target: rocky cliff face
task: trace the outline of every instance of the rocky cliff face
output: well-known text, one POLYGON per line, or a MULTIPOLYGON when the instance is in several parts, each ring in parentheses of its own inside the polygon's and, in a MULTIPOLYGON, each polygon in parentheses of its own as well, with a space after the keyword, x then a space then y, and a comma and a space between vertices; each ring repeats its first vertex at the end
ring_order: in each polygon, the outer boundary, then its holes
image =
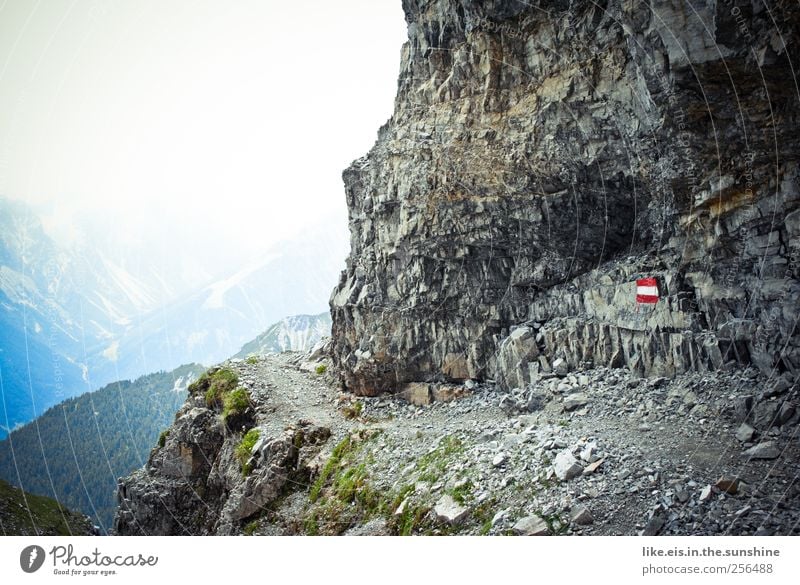
POLYGON ((331 301, 335 361, 349 390, 366 395, 398 390, 411 381, 494 379, 508 387, 525 386, 542 371, 604 365, 627 366, 642 375, 659 375, 753 363, 767 375, 796 374, 800 365, 798 255, 800 251, 798 92, 795 75, 800 8, 787 1, 769 7, 751 1, 616 0, 594 3, 560 0, 517 1, 403 0, 410 38, 404 47, 395 111, 371 152, 344 172, 351 231, 351 256, 331 301), (655 308, 635 305, 635 279, 646 276, 657 277, 661 298, 655 308))

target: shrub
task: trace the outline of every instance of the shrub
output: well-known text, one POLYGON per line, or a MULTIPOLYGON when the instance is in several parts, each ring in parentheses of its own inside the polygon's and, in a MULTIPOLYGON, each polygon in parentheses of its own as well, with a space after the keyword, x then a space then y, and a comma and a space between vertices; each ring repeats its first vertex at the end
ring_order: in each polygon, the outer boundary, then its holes
POLYGON ((258 362, 258 356, 254 355, 252 355, 247 357, 246 362, 247 364, 252 365, 256 365, 258 362))
POLYGON ((158 447, 162 448, 165 446, 166 440, 170 433, 169 429, 162 431, 159 436, 158 443, 158 447))
POLYGON ((343 413, 346 419, 356 419, 360 417, 363 412, 364 404, 360 401, 356 401, 354 404, 348 405, 343 408, 343 413))
POLYGON ((328 367, 324 364, 319 364, 315 369, 316 373, 319 375, 326 373, 328 367))
POLYGON ((250 396, 248 390, 242 387, 240 387, 235 390, 223 396, 223 407, 222 416, 223 420, 227 420, 228 417, 242 414, 250 406, 250 396))
POLYGON ((233 391, 237 387, 239 382, 238 377, 233 371, 227 368, 223 368, 216 370, 210 370, 203 374, 197 381, 190 385, 189 389, 190 393, 195 394, 203 393, 205 399, 206 405, 210 408, 221 405, 225 395, 233 391))
POLYGON ((259 429, 255 428, 249 430, 244 436, 242 440, 236 449, 236 456, 240 463, 243 476, 248 476, 252 470, 248 464, 248 462, 252 455, 252 450, 260 437, 260 433, 259 429))

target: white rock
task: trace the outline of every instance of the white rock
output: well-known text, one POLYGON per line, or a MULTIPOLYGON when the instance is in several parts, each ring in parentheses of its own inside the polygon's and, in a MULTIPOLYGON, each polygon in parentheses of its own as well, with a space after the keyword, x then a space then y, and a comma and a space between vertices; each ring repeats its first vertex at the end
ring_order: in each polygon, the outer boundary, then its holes
POLYGON ((549 529, 545 521, 537 516, 527 516, 517 521, 512 528, 513 532, 520 535, 535 536, 544 536, 549 534, 549 529))
POLYGON ((439 520, 447 523, 453 525, 459 524, 465 520, 469 513, 469 509, 459 504, 447 493, 437 502, 434 508, 434 513, 439 520))
POLYGON ((755 435, 755 429, 751 426, 746 423, 742 423, 736 431, 735 436, 740 442, 748 442, 752 441, 755 435))
POLYGON ((505 453, 501 452, 496 455, 493 459, 492 464, 495 467, 501 467, 507 460, 507 456, 505 453))
POLYGON ((553 464, 553 469, 557 477, 562 481, 567 481, 581 474, 584 468, 579 464, 577 460, 569 450, 563 450, 556 457, 553 464))

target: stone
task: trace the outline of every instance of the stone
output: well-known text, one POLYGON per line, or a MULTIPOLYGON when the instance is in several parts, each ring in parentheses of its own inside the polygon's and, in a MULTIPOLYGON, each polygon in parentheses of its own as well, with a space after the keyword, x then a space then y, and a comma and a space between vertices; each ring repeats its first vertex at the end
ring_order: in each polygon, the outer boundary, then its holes
POLYGON ((675 488, 675 496, 679 503, 684 504, 688 502, 690 498, 688 491, 682 487, 675 488))
POLYGON ((713 493, 713 489, 711 485, 706 485, 701 491, 699 497, 699 501, 703 502, 707 501, 712 498, 713 493))
POLYGON ((590 464, 583 469, 582 474, 585 476, 591 475, 597 471, 604 463, 606 459, 600 459, 590 464))
POLYGON ((509 514, 509 510, 506 509, 496 512, 491 521, 492 527, 495 527, 505 522, 509 514))
POLYGON ((775 379, 775 380, 768 388, 764 393, 764 397, 767 398, 778 396, 783 394, 787 392, 792 386, 792 382, 786 378, 782 376, 775 379))
POLYGON ((742 423, 738 428, 735 435, 738 440, 743 443, 750 442, 754 439, 755 435, 755 429, 751 426, 746 423, 742 423))
POLYGON ((553 464, 553 470, 560 481, 568 481, 579 475, 583 472, 583 467, 579 464, 577 460, 569 450, 562 450, 555 458, 553 464))
POLYGON ((724 476, 717 480, 715 487, 723 492, 733 495, 737 494, 739 489, 739 482, 738 478, 733 478, 724 476))
POLYGON ((517 521, 513 526, 512 530, 515 534, 529 536, 545 536, 550 534, 550 531, 547 522, 538 516, 526 516, 517 521))
POLYGON ((462 398, 468 394, 465 386, 443 385, 438 386, 434 386, 431 391, 432 397, 431 395, 432 401, 441 402, 450 402, 462 398))
POLYGON ((452 525, 457 525, 462 523, 469 515, 469 508, 463 506, 455 501, 449 494, 444 494, 437 502, 434 507, 434 514, 439 521, 452 525))
POLYGON ((576 393, 565 397, 563 404, 564 411, 570 412, 577 409, 582 407, 588 404, 589 400, 586 394, 582 393, 576 393))
POLYGON ((530 362, 537 360, 539 353, 538 346, 536 342, 534 330, 529 327, 518 327, 500 344, 496 358, 496 378, 498 386, 502 389, 507 390, 518 387, 524 387, 535 380, 531 380, 530 362))
POLYGON ((794 406, 788 402, 783 402, 780 407, 779 411, 777 415, 777 425, 784 425, 792 419, 796 412, 794 406))
POLYGON ((558 358, 553 362, 552 367, 553 371, 560 376, 564 376, 568 373, 569 369, 567 362, 563 358, 558 358))
POLYGON ((782 452, 774 441, 764 441, 753 446, 742 453, 742 457, 746 457, 752 459, 765 459, 769 460, 778 458, 782 452))
POLYGON ((597 450, 597 446, 593 443, 589 443, 581 450, 580 455, 580 459, 587 463, 591 463, 597 460, 597 458, 595 454, 597 450))
POLYGON ((544 408, 547 403, 549 398, 547 393, 543 390, 535 389, 528 392, 527 411, 530 413, 538 411, 544 408))
POLYGON ((492 463, 493 467, 499 467, 503 466, 506 462, 508 458, 506 453, 502 452, 499 453, 493 458, 492 463))
POLYGON ((404 498, 403 500, 398 506, 394 512, 394 516, 400 516, 404 513, 407 508, 408 504, 408 498, 404 498))
POLYGON ((774 401, 759 402, 755 407, 753 417, 753 426, 760 430, 766 430, 778 424, 778 414, 780 409, 780 405, 774 401))
POLYGON ((737 422, 746 422, 751 420, 754 403, 754 396, 750 395, 735 397, 734 404, 734 408, 735 418, 737 422))
POLYGON ((571 510, 571 521, 576 524, 581 525, 588 525, 592 524, 594 520, 592 515, 590 511, 587 507, 582 505, 578 505, 571 510))
POLYGON ((664 526, 666 521, 662 514, 654 514, 648 521, 641 535, 644 536, 655 536, 659 534, 664 526))
POLYGON ((418 406, 429 406, 432 402, 433 398, 430 384, 424 383, 409 383, 411 384, 406 384, 400 392, 400 396, 411 404, 418 406))

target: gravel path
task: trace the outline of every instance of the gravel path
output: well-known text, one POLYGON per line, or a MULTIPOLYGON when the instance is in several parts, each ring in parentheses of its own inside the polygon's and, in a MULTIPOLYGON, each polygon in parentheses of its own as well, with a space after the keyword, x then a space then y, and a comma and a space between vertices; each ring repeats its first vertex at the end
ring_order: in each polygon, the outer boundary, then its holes
MULTIPOLYGON (((684 375, 673 380, 633 378, 627 371, 602 369, 542 379, 525 391, 503 394, 492 385, 469 383, 458 390, 462 398, 418 407, 397 396, 359 398, 339 391, 331 374, 316 374, 317 362, 306 362, 299 353, 259 358, 257 364, 234 360, 229 363, 255 398, 258 425, 275 435, 301 419, 332 430, 325 455, 348 434, 369 431, 356 461, 365 465, 369 486, 388 498, 399 493, 406 495, 395 517, 411 506, 420 511, 419 532, 477 534, 799 534, 800 506, 797 388, 783 382, 765 381, 753 370, 684 375), (747 442, 736 438, 743 418, 755 427, 747 442), (755 445, 767 459, 742 455, 755 445), (764 413, 783 413, 770 421, 764 413), (772 387, 780 387, 776 396, 770 396, 772 387)), ((287 522, 287 518, 308 514, 308 494, 301 490, 284 501, 282 509, 261 524, 259 533, 295 533, 300 522, 287 522)), ((389 531, 385 518, 349 517, 345 527, 350 533, 382 534, 389 531)))

